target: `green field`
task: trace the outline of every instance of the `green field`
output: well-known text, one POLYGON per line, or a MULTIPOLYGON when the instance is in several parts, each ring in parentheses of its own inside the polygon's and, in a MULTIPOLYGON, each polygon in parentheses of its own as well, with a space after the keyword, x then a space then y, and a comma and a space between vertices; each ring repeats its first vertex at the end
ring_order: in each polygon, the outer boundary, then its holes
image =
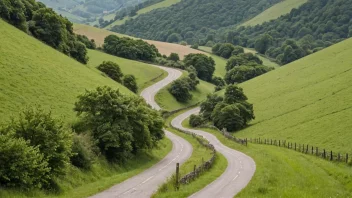
POLYGON ((309 0, 285 0, 281 2, 276 4, 270 8, 246 22, 240 25, 243 26, 252 26, 259 25, 265 22, 267 22, 271 20, 279 18, 279 17, 288 13, 294 8, 297 8, 308 1, 309 0))
POLYGON ((97 71, 96 72, 100 73, 100 71, 96 70, 95 67, 96 67, 104 61, 112 61, 118 63, 121 69, 124 74, 131 74, 135 76, 137 80, 137 83, 139 88, 139 92, 140 92, 145 88, 153 84, 167 76, 167 72, 158 68, 145 63, 130 60, 110 55, 99 51, 93 50, 89 50, 88 54, 90 58, 88 65, 88 66, 93 69, 97 71))
POLYGON ((123 86, 83 65, 50 47, 20 31, 0 19, 0 33, 2 37, 0 40, 0 91, 0 122, 8 120, 10 116, 16 116, 21 109, 29 105, 40 105, 46 109, 52 108, 52 114, 63 116, 66 121, 73 119, 76 116, 72 109, 77 96, 85 91, 85 89, 94 89, 98 86, 110 86, 114 88, 118 88, 125 93, 132 93, 123 86))
MULTIPOLYGON (((185 185, 180 185, 180 189, 177 191, 175 191, 174 186, 174 180, 169 180, 159 188, 157 193, 153 195, 153 198, 180 197, 187 197, 200 190, 220 176, 225 170, 227 166, 227 162, 224 156, 218 153, 217 152, 215 162, 212 168, 207 171, 200 176, 194 181, 189 184, 185 185)), ((180 169, 180 173, 181 177, 188 173, 192 172, 194 169, 194 165, 198 165, 202 163, 202 158, 205 161, 209 160, 212 156, 212 152, 204 147, 194 138, 190 135, 183 133, 169 127, 167 127, 167 130, 183 138, 188 141, 192 145, 193 149, 192 155, 185 163, 181 165, 180 169)), ((166 120, 166 124, 170 125, 171 121, 177 116, 185 112, 185 110, 171 116, 166 120)))
POLYGON ((138 17, 139 15, 147 13, 152 11, 156 9, 162 8, 169 7, 175 4, 180 2, 182 0, 165 0, 163 1, 158 3, 144 8, 138 11, 136 16, 130 17, 128 17, 128 16, 121 20, 117 20, 111 24, 104 28, 105 29, 109 29, 117 25, 121 25, 123 24, 129 19, 133 18, 133 19, 138 17))
POLYGON ((352 125, 352 55, 352 39, 349 39, 330 47, 261 76, 246 82, 241 85, 244 89, 245 93, 248 97, 250 102, 254 104, 254 110, 256 118, 249 127, 234 134, 241 137, 284 139, 302 144, 307 144, 317 146, 322 149, 331 149, 336 152, 351 153, 352 149, 352 135, 351 131, 352 125))
MULTIPOLYGON (((176 100, 168 91, 169 86, 166 87, 162 89, 156 94, 155 99, 162 109, 169 111, 187 107, 188 106, 193 105, 206 99, 206 97, 209 93, 213 93, 214 91, 214 85, 204 81, 200 80, 200 83, 195 91, 191 91, 193 98, 189 101, 186 103, 181 103, 176 100)), ((188 75, 184 71, 183 76, 188 75)))

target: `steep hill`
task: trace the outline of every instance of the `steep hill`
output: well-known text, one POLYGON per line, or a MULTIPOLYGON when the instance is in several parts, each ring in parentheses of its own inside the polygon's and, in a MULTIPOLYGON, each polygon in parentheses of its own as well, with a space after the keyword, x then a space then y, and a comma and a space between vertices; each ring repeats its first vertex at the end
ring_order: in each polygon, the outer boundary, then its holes
MULTIPOLYGON (((86 25, 78 24, 74 24, 74 32, 78 34, 86 35, 88 38, 93 39, 95 40, 98 46, 102 46, 104 42, 105 37, 109 35, 114 34, 121 37, 125 36, 126 37, 130 37, 125 35, 112 32, 107 30, 101 29, 86 25)), ((202 52, 182 45, 163 42, 158 41, 146 40, 144 40, 150 44, 154 44, 158 49, 161 54, 169 55, 174 52, 175 53, 179 54, 180 58, 182 58, 186 55, 192 53, 204 53, 202 52)))
POLYGON ((341 152, 350 153, 352 149, 351 139, 352 117, 352 38, 342 42, 323 50, 261 76, 246 82, 241 85, 249 99, 253 103, 256 117, 255 121, 251 123, 251 126, 234 134, 239 137, 255 137, 279 139, 284 139, 302 144, 307 144, 330 149, 341 152))
POLYGON ((122 92, 132 94, 131 92, 121 85, 115 82, 95 71, 48 46, 1 20, 0 21, 0 33, 1 37, 0 42, 0 91, 0 122, 7 120, 12 115, 16 115, 20 110, 28 105, 40 105, 45 108, 51 108, 55 115, 65 116, 65 120, 69 120, 74 117, 74 113, 72 109, 77 96, 86 89, 93 89, 99 86, 110 86, 114 88, 119 88, 122 92))
POLYGON ((297 8, 308 1, 309 0, 285 0, 283 1, 278 3, 274 5, 258 15, 246 22, 240 25, 243 26, 253 26, 258 25, 271 20, 276 19, 285 14, 289 13, 292 9, 297 8))

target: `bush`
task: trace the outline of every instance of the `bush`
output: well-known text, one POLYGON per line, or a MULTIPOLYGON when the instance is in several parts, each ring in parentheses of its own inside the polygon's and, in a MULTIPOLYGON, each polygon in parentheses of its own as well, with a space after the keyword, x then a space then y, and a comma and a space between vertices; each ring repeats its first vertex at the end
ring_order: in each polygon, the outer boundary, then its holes
POLYGON ((203 124, 203 118, 201 116, 197 115, 191 115, 190 118, 189 122, 190 126, 194 127, 198 127, 199 126, 202 124, 203 124))
POLYGON ((85 169, 88 170, 90 169, 96 156, 94 152, 95 148, 94 144, 91 138, 88 134, 82 134, 78 135, 75 135, 73 139, 72 152, 73 154, 70 159, 72 164, 73 165, 79 168, 85 169))
POLYGON ((118 64, 115 63, 110 61, 105 61, 97 67, 97 69, 104 73, 112 79, 116 81, 117 82, 121 83, 122 82, 121 78, 123 77, 123 74, 118 64))
POLYGON ((198 49, 199 47, 200 46, 196 43, 197 44, 194 44, 190 47, 194 49, 198 49))
POLYGON ((37 147, 44 156, 45 161, 47 162, 50 169, 50 174, 51 180, 55 176, 60 175, 65 173, 66 168, 70 161, 72 144, 72 132, 64 128, 62 122, 58 120, 52 118, 51 113, 46 113, 40 109, 32 110, 34 109, 29 109, 21 113, 18 120, 13 120, 9 126, 7 130, 11 133, 17 138, 22 138, 27 141, 30 146, 37 147))
POLYGON ((192 95, 190 92, 191 88, 187 80, 183 79, 178 79, 173 82, 168 90, 176 99, 177 101, 182 102, 186 102, 192 99, 192 95))
POLYGON ((16 187, 26 189, 36 188, 40 188, 47 183, 47 177, 50 170, 47 162, 44 158, 44 155, 39 152, 39 147, 33 147, 27 144, 29 143, 21 138, 14 138, 12 134, 5 134, 0 131, 0 186, 7 187, 16 187))
POLYGON ((125 75, 123 78, 123 85, 133 92, 136 93, 138 92, 138 86, 136 81, 136 77, 135 79, 134 75, 125 75))
POLYGON ((188 43, 186 41, 182 41, 181 40, 180 45, 187 46, 188 43))
POLYGON ((245 54, 240 54, 237 56, 232 56, 227 62, 226 66, 226 70, 229 71, 235 67, 240 66, 246 65, 247 66, 257 66, 261 64, 262 64, 262 62, 257 56, 252 54, 253 53, 243 53, 245 54))
POLYGON ((235 67, 226 73, 225 78, 226 83, 228 84, 241 83, 256 77, 266 73, 274 69, 266 66, 237 66, 239 67, 235 67))
POLYGON ((169 57, 168 56, 168 60, 171 60, 176 62, 180 60, 179 55, 176 53, 171 53, 169 57))

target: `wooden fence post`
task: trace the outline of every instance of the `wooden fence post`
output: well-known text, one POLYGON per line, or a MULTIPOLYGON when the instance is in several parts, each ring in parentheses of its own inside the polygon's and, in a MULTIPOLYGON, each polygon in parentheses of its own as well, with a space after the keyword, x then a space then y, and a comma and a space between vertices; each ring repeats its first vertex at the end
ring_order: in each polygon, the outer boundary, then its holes
POLYGON ((176 166, 176 190, 180 189, 179 188, 179 163, 177 163, 176 166))
POLYGON ((316 156, 318 156, 318 147, 316 147, 316 156))
POLYGON ((333 159, 333 152, 331 150, 330 155, 330 161, 334 160, 333 159))
POLYGON ((326 158, 326 150, 324 149, 323 152, 323 156, 325 160, 326 158))
POLYGON ((272 144, 272 138, 271 140, 271 146, 272 144))
POLYGON ((306 149, 306 153, 308 153, 308 150, 309 148, 307 143, 306 149))
POLYGON ((302 151, 304 154, 305 147, 303 143, 302 147, 302 151))
POLYGON ((281 145, 281 141, 279 139, 279 148, 281 145))
POLYGON ((314 149, 313 145, 311 149, 312 151, 312 156, 314 153, 314 149))
POLYGON ((196 175, 196 165, 194 165, 194 172, 193 170, 195 177, 196 175))
POLYGON ((340 161, 340 153, 338 153, 338 161, 340 161))
POLYGON ((349 157, 347 153, 346 154, 346 163, 348 163, 348 157, 349 157))

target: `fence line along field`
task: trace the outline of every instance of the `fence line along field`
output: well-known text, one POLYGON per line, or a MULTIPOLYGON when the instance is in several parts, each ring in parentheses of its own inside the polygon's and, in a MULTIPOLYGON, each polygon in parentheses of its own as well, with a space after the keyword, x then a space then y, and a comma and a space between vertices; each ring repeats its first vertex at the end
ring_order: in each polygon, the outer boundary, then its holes
MULTIPOLYGON (((106 30, 97 28, 91 26, 79 24, 74 24, 74 32, 77 34, 86 35, 89 39, 94 39, 97 44, 97 46, 102 46, 104 42, 105 37, 106 37, 112 34, 116 35, 120 37, 127 37, 134 38, 126 35, 120 34, 106 30)), ((184 56, 189 54, 192 53, 206 53, 187 47, 189 46, 178 45, 180 44, 162 42, 158 41, 146 40, 145 41, 156 46, 161 54, 169 56, 171 53, 175 53, 179 54, 179 55, 182 60, 184 56)))

